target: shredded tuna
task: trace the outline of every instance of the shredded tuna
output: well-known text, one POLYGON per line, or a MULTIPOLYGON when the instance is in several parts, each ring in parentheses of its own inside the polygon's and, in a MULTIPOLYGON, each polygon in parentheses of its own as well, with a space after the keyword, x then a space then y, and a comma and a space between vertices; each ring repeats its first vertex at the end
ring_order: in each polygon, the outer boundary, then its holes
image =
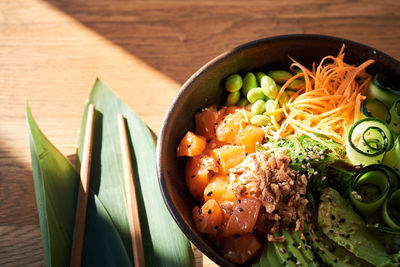
POLYGON ((243 162, 229 171, 237 178, 233 186, 237 197, 244 196, 249 196, 260 199, 265 210, 265 216, 261 217, 265 222, 273 226, 268 229, 268 240, 273 240, 278 242, 279 237, 270 234, 293 225, 296 231, 303 231, 304 227, 304 222, 310 221, 312 217, 312 211, 308 204, 308 200, 305 198, 307 183, 308 181, 306 176, 295 171, 289 167, 290 157, 283 151, 275 151, 275 156, 272 156, 268 153, 264 151, 258 151, 247 156, 243 162))

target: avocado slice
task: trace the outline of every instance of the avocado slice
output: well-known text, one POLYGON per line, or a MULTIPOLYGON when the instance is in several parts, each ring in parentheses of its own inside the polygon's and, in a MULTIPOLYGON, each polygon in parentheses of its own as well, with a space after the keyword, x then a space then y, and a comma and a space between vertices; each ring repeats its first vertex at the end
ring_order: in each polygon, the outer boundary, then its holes
POLYGON ((312 250, 312 247, 308 244, 307 240, 304 235, 305 234, 298 231, 292 230, 291 235, 292 233, 292 237, 295 243, 298 244, 299 249, 302 253, 304 258, 308 263, 308 266, 318 266, 315 256, 312 250), (300 236, 303 234, 303 238, 300 236))
POLYGON ((379 266, 394 265, 385 249, 383 245, 371 232, 365 225, 365 224, 361 217, 356 213, 354 211, 350 203, 345 199, 335 190, 331 188, 326 188, 320 198, 321 202, 318 211, 318 226, 327 237, 337 244, 343 247, 358 257, 375 266, 379 266))
POLYGON ((314 230, 313 232, 309 231, 308 227, 306 224, 304 233, 307 240, 311 246, 314 252, 318 257, 323 264, 329 266, 334 266, 349 267, 347 266, 363 267, 372 266, 372 265, 360 259, 355 256, 350 252, 344 248, 338 245, 331 240, 318 229, 314 230))

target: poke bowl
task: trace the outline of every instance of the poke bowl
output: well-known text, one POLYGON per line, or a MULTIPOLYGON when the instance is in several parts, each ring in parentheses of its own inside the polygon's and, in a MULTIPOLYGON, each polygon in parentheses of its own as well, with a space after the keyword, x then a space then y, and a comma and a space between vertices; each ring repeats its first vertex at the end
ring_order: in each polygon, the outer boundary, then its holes
MULTIPOLYGON (((370 83, 387 85, 386 81, 390 81, 390 84, 400 84, 400 62, 382 52, 368 46, 345 39, 328 36, 299 34, 271 37, 250 42, 237 47, 218 56, 203 66, 186 81, 170 106, 164 120, 158 137, 157 150, 157 165, 160 188, 167 206, 172 216, 178 225, 191 242, 203 253, 220 266, 228 266, 256 264, 270 264, 274 261, 279 264, 300 265, 308 259, 315 264, 322 262, 331 261, 332 265, 340 260, 332 249, 338 247, 348 247, 347 240, 356 240, 364 237, 350 236, 350 232, 342 233, 332 226, 322 235, 330 237, 330 243, 326 245, 327 253, 331 253, 333 258, 321 260, 322 255, 314 252, 321 249, 313 247, 303 235, 304 227, 304 219, 301 223, 300 231, 301 237, 297 236, 285 236, 271 230, 271 224, 266 232, 261 234, 265 234, 265 243, 273 243, 282 244, 282 240, 278 240, 282 235, 284 242, 293 239, 290 246, 299 246, 301 256, 295 257, 299 251, 293 251, 284 246, 276 245, 276 255, 271 259, 263 258, 265 245, 262 241, 258 241, 257 249, 251 257, 240 260, 234 260, 228 255, 232 245, 226 243, 228 239, 233 242, 244 234, 238 234, 233 230, 226 234, 228 227, 227 222, 234 211, 243 211, 239 204, 243 199, 239 195, 237 186, 231 190, 233 207, 226 207, 220 203, 219 199, 214 198, 213 202, 225 207, 218 209, 226 223, 219 222, 212 230, 205 230, 208 226, 201 226, 204 213, 216 212, 213 208, 204 208, 206 200, 213 199, 211 190, 206 188, 207 184, 199 189, 205 193, 195 193, 196 189, 191 188, 190 179, 187 169, 188 159, 202 152, 196 152, 194 147, 188 149, 191 145, 200 143, 200 150, 204 151, 205 147, 209 145, 211 139, 200 135, 196 119, 201 120, 198 115, 208 107, 214 112, 224 109, 223 115, 216 121, 211 122, 215 125, 211 131, 210 136, 216 137, 218 129, 226 120, 224 116, 237 112, 224 106, 243 106, 238 110, 246 110, 248 116, 246 124, 264 130, 274 128, 269 135, 264 136, 249 149, 244 145, 244 155, 242 159, 258 153, 264 153, 264 151, 282 148, 281 144, 289 141, 292 134, 297 134, 297 138, 301 137, 299 131, 305 131, 308 139, 315 137, 315 142, 327 140, 322 138, 325 132, 307 133, 306 129, 312 126, 305 126, 295 121, 301 115, 294 115, 294 111, 287 105, 280 104, 278 100, 268 96, 268 92, 264 92, 263 98, 249 99, 249 91, 243 92, 245 85, 251 77, 247 74, 252 72, 257 84, 248 89, 260 89, 262 77, 254 74, 263 74, 273 78, 277 85, 274 97, 282 97, 284 90, 281 90, 288 79, 293 78, 290 82, 296 79, 301 81, 303 86, 318 83, 309 81, 317 71, 321 60, 331 62, 331 60, 341 58, 345 62, 344 69, 348 66, 354 67, 353 81, 360 83, 360 87, 368 87, 370 83), (281 114, 279 118, 274 117, 275 111, 269 113, 264 106, 270 101, 275 104, 275 110, 280 109, 281 114), (279 127, 286 126, 288 130, 279 132, 273 124, 280 121, 279 127), (279 76, 289 72, 290 76, 279 85, 279 76), (258 113, 261 119, 268 117, 268 122, 252 119, 258 113), (262 104, 261 110, 257 110, 256 102, 262 104), (224 245, 220 243, 218 236, 223 236, 224 245), (284 117, 292 119, 284 125, 284 117), (300 72, 309 72, 309 76, 298 74, 300 72), (271 148, 267 143, 272 142, 275 147, 271 148), (241 96, 233 96, 239 90, 241 96), (234 78, 238 76, 241 78, 239 82, 234 78), (302 241, 305 247, 300 249, 302 241), (194 136, 187 136, 190 132, 194 136), (361 71, 363 75, 357 76, 361 71), (376 74, 382 75, 376 78, 376 74), (244 103, 239 103, 242 99, 244 103), (287 256, 282 256, 284 252, 287 256), (303 258, 299 262, 299 257, 303 258), (305 66, 306 70, 301 68, 305 66), (310 255, 308 250, 312 251, 310 255)), ((386 160, 391 170, 389 175, 378 166, 378 169, 371 167, 363 168, 368 165, 380 165, 389 151, 400 150, 395 131, 391 131, 391 127, 397 122, 392 113, 398 103, 400 112, 400 102, 396 102, 400 95, 394 88, 388 89, 389 93, 376 91, 369 93, 363 88, 359 90, 364 90, 360 97, 349 98, 354 102, 348 103, 347 109, 352 112, 349 117, 354 118, 354 122, 344 127, 342 150, 338 160, 334 163, 343 168, 350 174, 347 182, 332 180, 330 176, 338 176, 342 175, 337 172, 325 174, 329 177, 321 177, 318 173, 319 169, 315 167, 310 169, 308 160, 312 157, 311 167, 318 161, 337 154, 328 144, 319 150, 317 146, 311 145, 300 150, 301 157, 297 158, 294 156, 296 144, 292 144, 291 148, 285 149, 283 153, 291 154, 287 151, 293 152, 285 164, 298 163, 298 170, 292 175, 301 175, 302 169, 310 175, 304 174, 309 184, 313 175, 319 177, 316 183, 321 191, 317 193, 319 199, 311 200, 308 191, 310 186, 306 187, 308 192, 297 192, 297 198, 307 199, 306 204, 314 207, 315 213, 307 217, 306 223, 310 225, 317 224, 319 220, 324 220, 318 218, 318 204, 331 201, 332 192, 323 193, 322 189, 338 186, 342 188, 337 189, 343 197, 347 207, 354 209, 358 221, 362 220, 367 225, 376 225, 376 228, 367 228, 372 233, 386 233, 398 231, 397 217, 393 218, 394 227, 391 228, 385 217, 385 213, 380 211, 387 206, 395 206, 399 198, 394 188, 400 181, 397 181, 398 171, 396 160, 400 152, 390 152, 393 154, 386 160), (374 199, 362 200, 362 193, 366 194, 362 189, 362 185, 370 184, 378 188, 378 192, 374 199), (388 107, 387 113, 392 115, 392 120, 386 121, 385 114, 381 114, 379 105, 388 100, 393 107, 388 107), (375 179, 368 178, 362 170, 372 168, 373 176, 383 176, 386 182, 368 182, 375 179), (364 150, 358 146, 351 136, 358 133, 357 142, 362 136, 364 141, 363 146, 367 145, 374 153, 364 150), (367 105, 368 99, 375 99, 376 95, 385 95, 382 101, 378 100, 378 107, 371 102, 367 105), (386 123, 385 129, 376 129, 375 118, 370 118, 377 115, 376 121, 386 123), (349 129, 364 118, 362 125, 369 124, 366 126, 360 126, 356 129, 349 129), (366 219, 371 213, 375 217, 379 217, 379 220, 370 222, 366 219), (370 203, 374 202, 374 211, 369 210, 370 203), (364 107, 366 109, 365 113, 351 110, 360 110, 364 107), (358 154, 349 162, 349 158, 354 154, 358 154), (334 152, 331 156, 329 152, 334 152), (369 157, 369 153, 374 156, 369 157), (303 153, 312 153, 307 155, 303 153)), ((228 179, 238 179, 244 184, 238 177, 246 172, 242 170, 235 165, 241 165, 237 162, 232 165, 222 166, 218 155, 224 156, 213 151, 213 155, 220 169, 215 170, 209 169, 208 183, 213 181, 215 186, 215 175, 221 172, 225 175, 228 184, 233 182, 228 179)), ((374 259, 365 259, 362 253, 356 248, 366 246, 360 241, 355 241, 361 244, 351 245, 349 255, 356 258, 361 257, 360 261, 346 263, 355 265, 360 264, 375 264, 374 259)), ((326 217, 330 218, 330 224, 340 221, 345 224, 346 217, 341 218, 328 207, 329 212, 324 210, 326 217)), ((251 203, 251 206, 263 209, 263 214, 268 211, 263 202, 251 203)), ((292 100, 302 94, 294 89, 292 93, 285 97, 292 100)), ((398 264, 392 250, 388 255, 389 263, 398 264)), ((299 217, 298 213, 292 221, 286 224, 294 228, 299 217)), ((341 88, 340 91, 349 90, 349 95, 359 88, 348 87, 350 88, 341 88)), ((218 148, 228 143, 227 139, 220 141, 224 144, 214 144, 213 149, 218 148)), ((258 225, 251 224, 251 229, 246 229, 250 236, 258 225)), ((230 142, 231 148, 243 146, 239 143, 230 142)), ((278 201, 275 195, 275 210, 280 208, 278 201)), ((207 120, 214 120, 210 117, 204 117, 203 124, 207 124, 207 120)), ((229 160, 232 154, 227 153, 225 157, 229 160)), ((335 144, 341 142, 332 137, 335 144)), ((262 196, 262 192, 250 193, 262 196)), ((250 241, 244 240, 240 243, 245 244, 250 241)), ((254 127, 248 132, 254 133, 254 127)), ((337 114, 345 113, 344 109, 337 114)), ((302 93, 309 92, 305 88, 302 93)), ((335 106, 340 110, 343 106, 335 106)), ((333 72, 327 71, 326 76, 333 72)), ((307 119, 312 120, 313 114, 307 119)), ((275 155, 276 160, 280 155, 275 155)), ((322 171, 328 166, 323 166, 322 171)), ((203 135, 207 135, 203 129, 203 135)), ((281 217, 282 213, 276 213, 281 217)), ((260 239, 260 233, 256 239, 260 239)), ((318 119, 319 123, 323 118, 318 119)), ((217 151, 222 153, 227 151, 217 151)), ((258 158, 253 155, 253 159, 258 158)), ((253 94, 258 93, 254 90, 253 94)), ((235 218, 237 221, 240 216, 235 218)), ((281 220, 282 229, 284 228, 281 220)), ((329 117, 328 121, 333 119, 329 117)))

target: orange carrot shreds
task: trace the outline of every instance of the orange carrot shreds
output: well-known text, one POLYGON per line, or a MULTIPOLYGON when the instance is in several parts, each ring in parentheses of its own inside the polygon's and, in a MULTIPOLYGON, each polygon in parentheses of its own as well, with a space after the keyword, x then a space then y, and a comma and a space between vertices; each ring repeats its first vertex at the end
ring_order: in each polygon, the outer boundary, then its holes
POLYGON ((344 62, 344 45, 336 57, 332 56, 328 56, 322 59, 318 65, 314 64, 311 70, 292 59, 291 70, 298 69, 302 71, 290 78, 280 89, 274 103, 274 109, 266 114, 269 115, 280 113, 283 118, 278 122, 272 120, 273 124, 277 130, 274 136, 284 137, 294 133, 296 135, 306 135, 315 140, 325 144, 324 140, 319 136, 323 135, 341 144, 344 144, 349 130, 352 124, 360 118, 360 110, 361 102, 366 99, 365 95, 371 76, 364 70, 375 61, 373 60, 368 60, 358 66, 351 65, 344 62), (292 95, 287 103, 280 107, 278 103, 280 98, 291 82, 301 77, 305 80, 305 87, 292 95))

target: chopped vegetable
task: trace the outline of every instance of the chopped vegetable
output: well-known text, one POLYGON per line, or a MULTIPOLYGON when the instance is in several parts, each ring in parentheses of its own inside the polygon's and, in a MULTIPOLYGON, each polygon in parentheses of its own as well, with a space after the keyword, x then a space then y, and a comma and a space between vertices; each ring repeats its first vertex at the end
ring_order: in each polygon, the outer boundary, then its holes
POLYGON ((291 69, 299 68, 303 71, 295 75, 286 82, 281 88, 275 100, 274 106, 284 117, 283 121, 279 124, 273 119, 274 126, 279 130, 279 135, 283 137, 293 133, 299 135, 307 135, 314 139, 323 143, 322 139, 316 136, 316 134, 324 135, 341 144, 345 143, 348 132, 352 124, 360 118, 359 108, 362 102, 370 80, 370 76, 365 72, 365 68, 372 64, 374 60, 368 60, 357 67, 349 65, 343 61, 344 55, 344 46, 337 57, 329 56, 323 58, 316 69, 310 70, 294 60, 291 69), (299 89, 296 94, 292 95, 288 103, 280 108, 277 108, 280 99, 290 84, 300 77, 304 77, 305 85, 304 89, 299 89))

